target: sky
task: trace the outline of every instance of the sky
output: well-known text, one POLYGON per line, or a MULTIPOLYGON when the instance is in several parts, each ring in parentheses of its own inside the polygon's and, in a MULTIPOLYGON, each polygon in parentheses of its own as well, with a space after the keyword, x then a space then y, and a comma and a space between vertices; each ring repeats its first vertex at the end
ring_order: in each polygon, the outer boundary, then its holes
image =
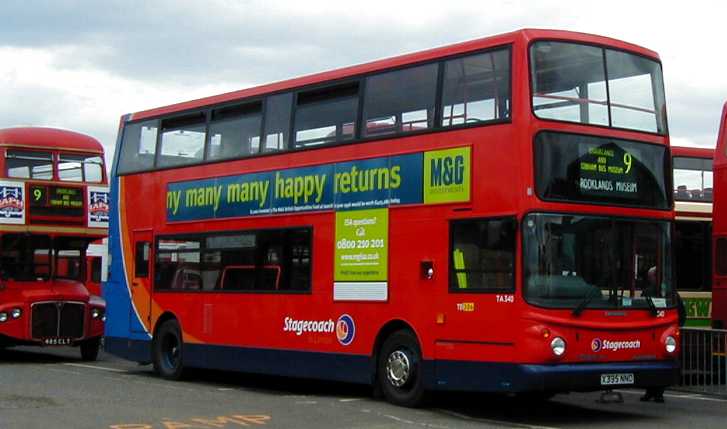
POLYGON ((663 66, 671 142, 675 145, 714 147, 722 105, 727 99, 727 61, 720 34, 727 11, 727 2, 712 1, 669 2, 537 0, 525 1, 342 1, 148 0, 103 1, 81 0, 0 0, 0 128, 15 126, 51 126, 79 131, 97 138, 105 147, 109 161, 113 153, 120 115, 137 111, 425 49, 526 28, 547 28, 579 31, 613 37, 649 48, 660 53, 663 66))

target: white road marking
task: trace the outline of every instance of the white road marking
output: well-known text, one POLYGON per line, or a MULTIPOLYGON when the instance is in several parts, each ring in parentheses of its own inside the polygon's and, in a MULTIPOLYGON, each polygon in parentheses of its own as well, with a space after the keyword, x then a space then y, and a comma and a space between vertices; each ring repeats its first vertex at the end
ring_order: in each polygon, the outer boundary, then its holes
POLYGON ((373 414, 383 418, 391 419, 397 422, 412 426, 419 426, 428 428, 439 429, 452 429, 448 426, 445 426, 437 424, 424 422, 417 422, 410 420, 405 419, 395 416, 378 412, 373 412, 369 409, 361 409, 361 412, 369 414, 373 414))
POLYGON ((363 399, 361 398, 345 398, 343 399, 339 399, 339 402, 345 402, 343 403, 351 402, 360 401, 363 399))
POLYGON ((63 365, 75 367, 86 368, 94 369, 112 372, 121 373, 127 373, 130 371, 114 368, 104 367, 100 366, 90 365, 71 363, 64 363, 63 365))
MULTIPOLYGON (((679 399, 688 399, 704 401, 711 402, 727 402, 727 399, 712 397, 699 394, 695 393, 664 393, 664 397, 674 398, 679 399)), ((643 392, 634 391, 630 390, 613 390, 622 393, 643 396, 643 392)))
POLYGON ((557 429, 559 428, 547 426, 532 425, 508 421, 482 418, 476 418, 453 411, 441 409, 435 409, 437 412, 459 418, 463 420, 507 427, 513 428, 532 429, 557 429))

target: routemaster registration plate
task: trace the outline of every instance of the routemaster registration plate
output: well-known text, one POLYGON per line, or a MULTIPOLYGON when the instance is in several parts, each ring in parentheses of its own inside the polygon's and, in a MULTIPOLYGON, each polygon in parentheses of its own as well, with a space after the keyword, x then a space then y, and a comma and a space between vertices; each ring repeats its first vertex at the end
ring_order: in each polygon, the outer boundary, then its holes
POLYGON ((72 343, 72 339, 68 338, 45 338, 42 340, 44 345, 49 345, 56 346, 67 345, 71 345, 72 343))
POLYGON ((623 385, 634 384, 634 373, 617 373, 615 374, 602 374, 600 385, 623 385))

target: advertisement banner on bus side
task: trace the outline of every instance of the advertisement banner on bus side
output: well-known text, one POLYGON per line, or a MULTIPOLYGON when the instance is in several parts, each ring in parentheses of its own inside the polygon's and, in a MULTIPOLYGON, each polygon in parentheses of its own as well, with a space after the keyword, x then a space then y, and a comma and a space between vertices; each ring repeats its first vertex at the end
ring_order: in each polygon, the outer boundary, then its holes
POLYGON ((467 202, 470 198, 470 180, 471 176, 470 147, 457 148, 290 169, 173 183, 168 184, 166 198, 167 221, 181 221, 327 210, 354 210, 378 208, 401 204, 467 202))
POLYGON ((88 187, 87 194, 88 211, 87 220, 89 227, 104 228, 108 228, 109 222, 110 200, 108 187, 88 187))
POLYGON ((388 208, 368 210, 344 211, 336 213, 335 246, 335 260, 334 281, 387 281, 388 231, 388 208))
POLYGON ((24 184, 20 182, 6 181, 0 181, 0 224, 25 224, 25 199, 24 184))

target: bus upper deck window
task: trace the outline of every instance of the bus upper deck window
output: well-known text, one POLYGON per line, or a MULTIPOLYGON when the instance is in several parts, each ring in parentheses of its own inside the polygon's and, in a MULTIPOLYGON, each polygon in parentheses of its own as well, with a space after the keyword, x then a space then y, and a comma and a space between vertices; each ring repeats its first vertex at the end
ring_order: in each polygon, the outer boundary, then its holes
POLYGON ((156 120, 130 124, 125 126, 123 132, 123 137, 119 161, 118 172, 120 174, 150 169, 153 167, 156 150, 157 133, 158 127, 156 120))
POLYGON ((58 171, 59 179, 63 181, 79 182, 83 181, 86 182, 97 183, 101 182, 103 178, 102 171, 102 158, 98 155, 81 155, 59 154, 58 171))
POLYGON ((53 180, 53 167, 52 154, 48 152, 32 151, 24 151, 8 150, 6 156, 6 173, 7 177, 53 180))
POLYGON ((364 122, 363 137, 380 135, 404 133, 429 129, 432 127, 437 85, 438 64, 428 64, 400 70, 384 73, 367 78, 364 106, 364 122))
POLYGON ((504 49, 495 51, 453 59, 445 62, 444 78, 442 98, 442 119, 441 126, 445 127, 506 119, 510 117, 510 73, 509 50, 504 49))

